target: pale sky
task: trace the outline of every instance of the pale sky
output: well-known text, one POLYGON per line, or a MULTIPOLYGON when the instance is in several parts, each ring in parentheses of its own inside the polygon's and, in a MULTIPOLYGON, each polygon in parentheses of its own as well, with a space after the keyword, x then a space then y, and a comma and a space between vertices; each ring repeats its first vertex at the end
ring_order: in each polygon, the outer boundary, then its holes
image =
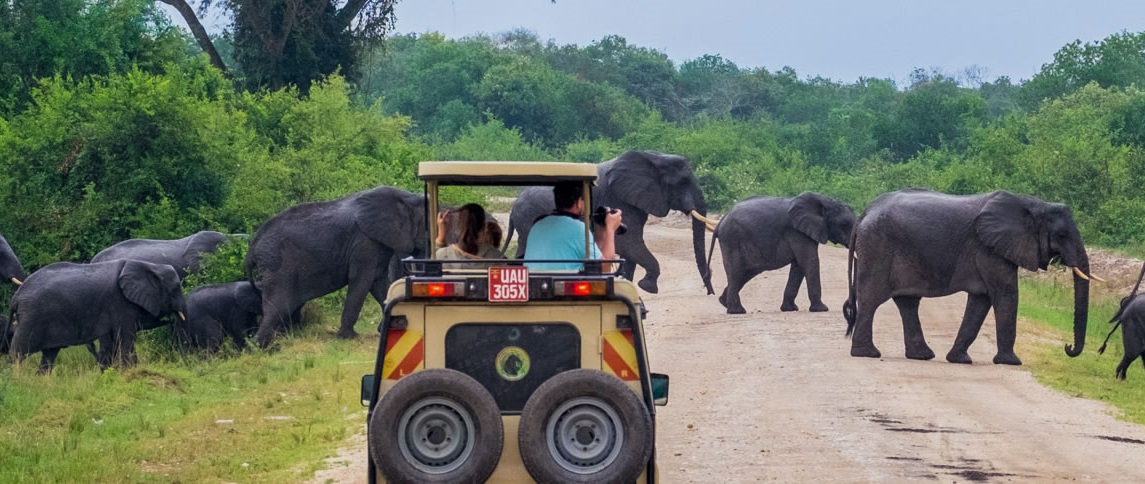
POLYGON ((1031 78, 1062 47, 1073 40, 1098 41, 1120 31, 1145 32, 1145 0, 966 0, 940 1, 918 0, 705 0, 558 0, 554 5, 548 0, 401 0, 396 7, 398 33, 437 31, 451 38, 523 28, 534 31, 543 40, 583 46, 613 33, 628 39, 629 44, 660 50, 677 63, 706 54, 718 54, 742 67, 764 67, 773 71, 789 65, 803 78, 820 76, 851 83, 862 77, 888 78, 904 82, 914 68, 937 69, 952 75, 974 65, 985 69, 986 81, 1005 75, 1016 81, 1031 78))
MULTIPOLYGON (((626 38, 629 44, 663 51, 677 64, 707 54, 718 54, 742 67, 763 67, 773 71, 789 65, 803 78, 818 76, 849 83, 863 77, 890 78, 903 85, 914 68, 935 69, 956 76, 973 65, 984 71, 984 81, 1007 75, 1015 82, 1031 78, 1061 47, 1075 40, 1095 42, 1121 31, 1145 32, 1145 0, 972 0, 950 1, 910 0, 708 0, 699 2, 679 0, 559 0, 554 4, 547 0, 400 0, 396 7, 397 33, 439 32, 452 39, 480 33, 493 34, 521 28, 535 32, 543 40, 584 46, 613 33, 626 38)), ((203 19, 211 31, 219 19, 203 19)))

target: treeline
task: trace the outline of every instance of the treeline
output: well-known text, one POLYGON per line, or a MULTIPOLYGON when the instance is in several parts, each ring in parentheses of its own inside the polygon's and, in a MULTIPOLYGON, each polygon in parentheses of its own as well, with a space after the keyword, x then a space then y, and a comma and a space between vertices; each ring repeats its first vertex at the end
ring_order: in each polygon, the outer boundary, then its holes
MULTIPOLYGON (((1003 188, 1071 205, 1088 242, 1112 246, 1140 245, 1145 239, 1145 158, 1145 95, 1134 86, 1145 77, 1145 33, 1117 33, 1097 43, 1067 45, 1032 79, 1016 84, 1005 78, 989 82, 917 70, 905 87, 883 78, 849 83, 802 77, 790 69, 743 68, 714 54, 675 65, 665 54, 610 36, 586 46, 556 45, 527 32, 449 40, 435 34, 396 36, 361 52, 347 78, 338 73, 305 88, 261 89, 217 71, 188 35, 173 27, 149 0, 45 0, 0 4, 0 144, 0 227, 30 270, 57 260, 84 260, 122 238, 173 238, 203 229, 250 233, 274 213, 299 202, 329 199, 381 184, 417 190, 416 163, 428 159, 500 159, 601 161, 633 148, 679 153, 690 158, 712 207, 719 210, 753 194, 788 195, 811 189, 848 201, 859 210, 880 193, 904 187, 927 187, 951 193, 974 193, 1003 188)), ((229 38, 214 39, 227 57, 229 38)))

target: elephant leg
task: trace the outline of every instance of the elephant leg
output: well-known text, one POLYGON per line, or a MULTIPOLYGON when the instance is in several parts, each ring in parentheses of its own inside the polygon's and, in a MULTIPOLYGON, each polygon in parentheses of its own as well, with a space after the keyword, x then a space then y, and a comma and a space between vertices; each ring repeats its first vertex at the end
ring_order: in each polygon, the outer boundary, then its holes
POLYGON ((996 364, 1021 365, 1021 361, 1014 352, 1014 346, 1016 338, 1017 308, 1017 282, 1015 273, 1013 287, 994 297, 993 306, 995 313, 998 351, 992 361, 996 364))
POLYGON ((367 295, 371 292, 374 282, 374 271, 365 268, 357 269, 351 268, 350 280, 341 318, 341 324, 337 336, 344 339, 350 339, 358 336, 354 328, 367 295))
POLYGON ((728 292, 728 290, 726 286, 718 298, 719 303, 726 308, 727 307, 727 303, 726 299, 728 292))
POLYGON ((268 347, 277 334, 292 326, 301 308, 301 304, 297 307, 289 303, 285 297, 263 293, 262 315, 262 321, 255 335, 255 340, 259 347, 264 348, 268 347))
MULTIPOLYGON (((1117 366, 1115 372, 1116 378, 1120 380, 1125 380, 1127 375, 1127 368, 1141 355, 1133 355, 1126 353, 1117 366)), ((1143 364, 1145 364, 1145 360, 1143 360, 1143 364)))
POLYGON ((795 303, 795 299, 803 282, 804 276, 804 272, 801 267, 796 261, 790 264, 789 276, 783 296, 780 310, 785 312, 794 311, 798 311, 798 307, 795 303))
POLYGON ((855 357, 868 357, 877 358, 881 357, 881 353, 873 343, 873 319, 878 307, 890 298, 888 294, 882 293, 864 294, 861 289, 870 286, 869 284, 862 284, 858 280, 859 290, 857 294, 855 324, 852 336, 852 346, 850 354, 855 357))
POLYGON ((820 276, 820 264, 816 253, 811 257, 807 257, 799 263, 807 283, 807 290, 810 303, 809 312, 826 312, 830 309, 822 302, 822 292, 820 276))
POLYGON ((658 278, 660 274, 660 267, 657 260, 649 250, 644 242, 641 234, 636 234, 631 230, 626 234, 617 238, 634 237, 633 242, 624 244, 623 252, 620 247, 616 248, 628 262, 625 269, 627 278, 631 281, 634 276, 636 264, 643 267, 646 275, 638 282, 638 286, 647 292, 654 294, 658 292, 658 278))
POLYGON ((137 335, 136 331, 132 330, 122 330, 118 336, 118 350, 123 366, 127 368, 137 365, 138 359, 135 350, 135 342, 137 335))
POLYGON ((741 269, 736 272, 729 272, 728 286, 725 290, 725 296, 727 314, 745 314, 746 310, 742 305, 740 297, 740 291, 748 282, 762 271, 754 269, 751 270, 741 269))
POLYGON ((111 366, 112 361, 116 345, 113 335, 109 333, 98 338, 99 345, 99 349, 96 355, 97 363, 102 371, 111 366))
POLYGON ((971 364, 972 360, 968 354, 968 349, 975 340, 990 309, 991 305, 989 296, 970 294, 968 297, 963 319, 954 343, 946 358, 948 362, 956 363, 971 364))
POLYGON ((927 344, 922 330, 918 314, 918 310, 921 298, 917 297, 900 296, 892 298, 899 310, 903 325, 906 357, 910 359, 923 360, 929 360, 934 358, 935 354, 927 344))
POLYGON ((61 348, 52 348, 50 349, 45 349, 41 351, 41 359, 37 373, 42 375, 51 373, 55 363, 56 358, 60 349, 61 348))

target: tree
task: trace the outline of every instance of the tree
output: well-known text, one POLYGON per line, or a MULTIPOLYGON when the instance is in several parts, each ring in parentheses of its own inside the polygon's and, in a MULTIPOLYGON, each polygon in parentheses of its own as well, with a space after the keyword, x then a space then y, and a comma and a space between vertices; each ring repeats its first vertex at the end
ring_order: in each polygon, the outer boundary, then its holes
POLYGON ((341 68, 343 72, 353 72, 356 46, 383 37, 393 26, 395 0, 197 0, 157 0, 174 7, 184 17, 200 47, 210 56, 213 66, 225 72, 229 72, 196 15, 191 3, 197 3, 200 15, 213 5, 231 12, 233 21, 232 30, 235 40, 235 58, 253 86, 277 89, 292 83, 305 92, 311 81, 332 73, 341 68))
POLYGON ((38 80, 60 74, 78 79, 88 76, 124 72, 135 66, 149 72, 158 72, 168 63, 178 63, 185 59, 188 44, 185 38, 154 5, 151 0, 24 0, 16 2, 0 1, 0 67, 0 113, 19 111, 29 100, 38 80))
POLYGON ((1055 53, 1053 62, 1043 65, 1041 71, 1025 84, 1018 94, 1023 107, 1029 110, 1035 109, 1043 100, 1055 98, 1074 92, 1093 81, 1102 87, 1126 87, 1145 79, 1145 32, 1137 33, 1122 32, 1110 36, 1099 42, 1082 44, 1080 40, 1072 42, 1055 53))

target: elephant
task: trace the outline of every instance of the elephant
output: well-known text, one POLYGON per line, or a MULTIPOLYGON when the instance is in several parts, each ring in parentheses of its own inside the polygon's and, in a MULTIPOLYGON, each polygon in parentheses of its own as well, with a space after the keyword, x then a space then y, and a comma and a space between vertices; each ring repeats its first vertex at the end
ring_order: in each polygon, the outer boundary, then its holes
POLYGON ((738 294, 746 283, 763 271, 774 270, 790 265, 788 281, 782 298, 781 311, 794 311, 799 310, 794 301, 805 277, 811 312, 827 311, 828 307, 822 302, 818 250, 818 245, 831 242, 847 246, 856 221, 853 209, 846 204, 817 193, 806 192, 792 198, 754 197, 737 203, 719 222, 714 233, 708 257, 708 266, 718 238, 728 285, 718 299, 726 307, 728 314, 742 314, 746 312, 738 294))
POLYGON ((254 339, 262 347, 267 347, 283 324, 296 324, 299 311, 305 302, 348 286, 338 337, 351 339, 357 335, 353 328, 368 293, 382 305, 401 256, 425 257, 429 242, 425 197, 389 187, 379 187, 331 201, 306 203, 290 207, 273 217, 260 227, 251 241, 245 261, 249 280, 261 294, 263 319, 254 339))
POLYGON ((262 304, 260 295, 248 281, 231 282, 198 287, 186 296, 187 308, 186 321, 174 325, 175 338, 183 348, 203 348, 210 352, 216 351, 226 337, 230 337, 237 349, 246 348, 246 338, 253 335, 258 326, 258 317, 262 311, 262 304))
POLYGON ((0 280, 6 282, 10 282, 18 286, 22 284, 23 280, 27 277, 19 260, 12 248, 4 237, 0 234, 0 280))
MULTIPOLYGON (((692 243, 697 267, 708 293, 714 294, 704 256, 704 231, 711 228, 702 217, 707 214, 706 202, 687 159, 683 156, 646 151, 631 151, 598 165, 597 185, 592 194, 593 207, 607 206, 622 209, 622 222, 627 228, 627 232, 616 237, 616 253, 625 260, 622 275, 632 281, 637 265, 645 269, 645 276, 638 282, 638 286, 649 293, 658 293, 659 262, 645 244, 643 234, 648 215, 665 217, 671 209, 692 215, 692 243)), ((521 259, 525 252, 528 235, 533 224, 539 217, 553 212, 555 205, 550 187, 526 187, 513 204, 502 252, 507 250, 515 229, 519 237, 516 256, 521 259)))
POLYGON ((1051 260, 1060 259, 1061 263, 1073 268, 1074 304, 1074 345, 1065 345, 1065 352, 1072 357, 1079 355, 1084 347, 1087 323, 1089 284, 1089 258, 1068 206, 1003 191, 972 195, 950 195, 924 190, 905 190, 881 195, 866 209, 853 232, 848 257, 849 298, 844 309, 848 335, 852 335, 851 356, 880 357, 872 341, 873 319, 877 307, 893 298, 902 318, 907 359, 930 360, 935 354, 926 344, 918 316, 919 301, 924 297, 939 297, 965 291, 968 295, 964 316, 953 346, 945 358, 950 362, 970 364, 972 360, 967 353, 991 308, 996 312, 997 350, 993 363, 1018 365, 1022 362, 1014 352, 1018 302, 1018 266, 1031 271, 1046 269, 1051 260))
MULTIPOLYGON (((1115 373, 1116 379, 1126 380, 1128 366, 1140 358, 1145 366, 1145 294, 1138 294, 1134 293, 1122 299, 1119 309, 1110 322, 1117 322, 1109 336, 1116 330, 1118 325, 1122 327, 1123 346, 1124 350, 1122 359, 1116 368, 1115 373)), ((1099 350, 1099 354, 1104 352, 1106 347, 1104 343, 1099 350)))
POLYGON ((166 317, 177 314, 183 320, 186 309, 178 275, 171 266, 135 260, 119 260, 87 264, 59 262, 48 265, 31 274, 13 296, 10 316, 14 330, 10 351, 17 362, 34 352, 42 352, 40 373, 50 372, 60 349, 69 346, 82 345, 98 340, 101 344, 98 359, 101 367, 106 368, 116 358, 128 366, 135 365, 134 341, 139 330, 150 329, 166 324, 166 317))
POLYGON ((228 235, 214 231, 201 231, 183 238, 173 240, 131 239, 120 242, 105 249, 92 258, 91 262, 101 262, 126 259, 140 260, 158 264, 166 264, 175 268, 180 278, 185 278, 187 274, 197 272, 203 254, 215 252, 221 244, 228 240, 228 235))
POLYGON ((14 329, 9 323, 9 320, 3 316, 0 316, 0 354, 8 355, 10 350, 10 343, 13 337, 14 329))

